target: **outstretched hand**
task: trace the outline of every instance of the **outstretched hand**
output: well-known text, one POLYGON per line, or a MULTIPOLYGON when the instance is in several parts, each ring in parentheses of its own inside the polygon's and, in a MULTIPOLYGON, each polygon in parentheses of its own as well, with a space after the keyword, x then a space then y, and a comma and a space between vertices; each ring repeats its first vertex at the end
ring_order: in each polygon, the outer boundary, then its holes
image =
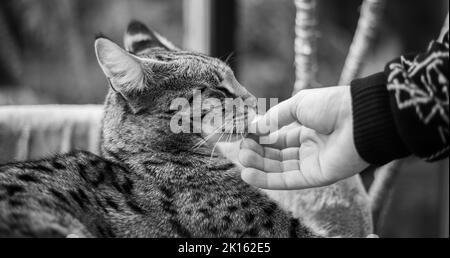
POLYGON ((294 96, 272 108, 262 117, 256 121, 256 135, 241 142, 241 149, 239 153, 239 159, 244 168, 241 175, 244 181, 257 187, 267 189, 300 189, 327 185, 356 174, 370 165, 361 159, 356 150, 353 138, 353 128, 350 89, 348 85, 326 88, 302 90, 294 96), (267 135, 260 129, 274 124, 278 124, 279 130, 267 135), (260 139, 272 139, 271 144, 260 144, 260 139))

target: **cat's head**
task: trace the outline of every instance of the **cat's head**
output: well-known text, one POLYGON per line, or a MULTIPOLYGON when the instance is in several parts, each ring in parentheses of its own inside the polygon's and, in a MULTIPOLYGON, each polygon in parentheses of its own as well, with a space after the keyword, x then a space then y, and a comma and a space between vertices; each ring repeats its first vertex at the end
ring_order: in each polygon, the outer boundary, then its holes
MULTIPOLYGON (((256 98, 239 84, 229 66, 220 60, 201 54, 188 51, 180 50, 167 40, 141 23, 135 21, 130 23, 124 38, 125 49, 105 37, 98 37, 95 42, 95 49, 98 61, 111 86, 106 102, 105 112, 104 131, 115 131, 110 134, 124 133, 133 134, 145 134, 156 127, 160 130, 182 130, 179 134, 188 133, 196 133, 204 138, 218 139, 214 136, 222 135, 222 128, 227 128, 229 133, 230 126, 223 126, 232 118, 239 120, 254 115, 254 109, 256 105, 256 98), (231 99, 244 104, 228 110, 231 99), (222 121, 218 120, 218 114, 224 115, 222 121), (195 101, 200 101, 203 105, 198 105, 195 101)), ((239 135, 247 129, 234 126, 231 130, 239 135)))

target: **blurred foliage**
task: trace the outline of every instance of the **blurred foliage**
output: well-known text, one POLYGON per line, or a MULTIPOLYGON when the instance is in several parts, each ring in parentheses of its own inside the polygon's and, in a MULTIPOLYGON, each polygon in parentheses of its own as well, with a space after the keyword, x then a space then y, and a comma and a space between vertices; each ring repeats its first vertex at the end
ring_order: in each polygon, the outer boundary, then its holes
POLYGON ((253 93, 258 97, 266 97, 279 98, 283 99, 289 96, 292 89, 295 77, 294 60, 294 31, 295 7, 292 0, 247 0, 238 2, 239 6, 238 8, 240 20, 239 19, 237 50, 237 54, 239 70, 240 81, 244 85, 253 93))
MULTIPOLYGON (((237 61, 240 66, 240 78, 244 85, 259 97, 278 97, 282 99, 290 96, 294 81, 294 29, 295 7, 292 0, 244 0, 239 2, 240 21, 238 31, 239 39, 237 49, 237 61)), ((369 61, 361 74, 365 75, 384 70, 384 64, 402 53, 422 51, 427 47, 429 41, 438 36, 448 9, 448 0, 435 0, 432 5, 428 0, 395 0, 388 1, 380 31, 375 46, 371 51, 369 61)), ((319 62, 318 81, 321 85, 336 85, 358 20, 361 0, 342 0, 338 1, 328 0, 318 0, 319 31, 318 62, 319 62)))
MULTIPOLYGON (((15 72, 17 79, 15 83, 35 92, 37 103, 70 103, 74 104, 91 103, 99 103, 103 101, 107 86, 106 81, 96 62, 93 47, 95 35, 101 33, 106 35, 121 44, 124 31, 130 19, 138 19, 161 31, 179 45, 182 39, 182 16, 181 1, 175 0, 133 0, 129 1, 117 0, 98 0, 94 1, 84 0, 1 0, 0 5, 0 17, 7 21, 10 39, 16 47, 14 56, 20 56, 21 69, 15 72)), ((0 54, 0 63, 8 62, 13 59, 8 52, 6 57, 0 54)), ((11 80, 6 83, 0 79, 0 84, 9 84, 11 80)), ((0 28, 0 35, 5 35, 4 31, 0 28)), ((25 104, 19 98, 16 103, 25 104)), ((4 48, 4 44, 0 43, 0 48, 4 48)))

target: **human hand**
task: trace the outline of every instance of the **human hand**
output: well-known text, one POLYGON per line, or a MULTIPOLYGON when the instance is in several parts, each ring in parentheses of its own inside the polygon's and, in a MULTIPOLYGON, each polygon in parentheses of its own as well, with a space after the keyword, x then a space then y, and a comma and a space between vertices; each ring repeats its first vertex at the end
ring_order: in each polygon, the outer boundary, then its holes
POLYGON ((276 140, 269 144, 260 144, 249 138, 242 141, 238 159, 244 167, 241 174, 243 180, 250 184, 260 188, 277 190, 286 189, 300 189, 328 185, 356 174, 360 172, 369 166, 358 154, 354 143, 351 98, 349 86, 337 86, 326 88, 302 90, 294 96, 272 108, 262 117, 256 121, 256 136, 261 136, 260 140, 266 137, 276 140), (265 136, 261 129, 275 123, 282 129, 265 136))

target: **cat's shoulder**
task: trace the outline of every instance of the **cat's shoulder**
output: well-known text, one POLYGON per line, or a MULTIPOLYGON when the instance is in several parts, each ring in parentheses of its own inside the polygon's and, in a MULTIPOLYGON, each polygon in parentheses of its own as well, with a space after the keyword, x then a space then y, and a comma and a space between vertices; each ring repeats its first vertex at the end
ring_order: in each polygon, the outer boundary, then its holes
POLYGON ((24 169, 39 170, 45 172, 51 173, 57 170, 70 170, 82 168, 87 166, 90 167, 120 167, 120 165, 106 159, 93 153, 86 151, 74 151, 64 154, 59 154, 39 159, 23 161, 16 161, 4 164, 0 164, 0 171, 8 171, 16 169, 24 169))

